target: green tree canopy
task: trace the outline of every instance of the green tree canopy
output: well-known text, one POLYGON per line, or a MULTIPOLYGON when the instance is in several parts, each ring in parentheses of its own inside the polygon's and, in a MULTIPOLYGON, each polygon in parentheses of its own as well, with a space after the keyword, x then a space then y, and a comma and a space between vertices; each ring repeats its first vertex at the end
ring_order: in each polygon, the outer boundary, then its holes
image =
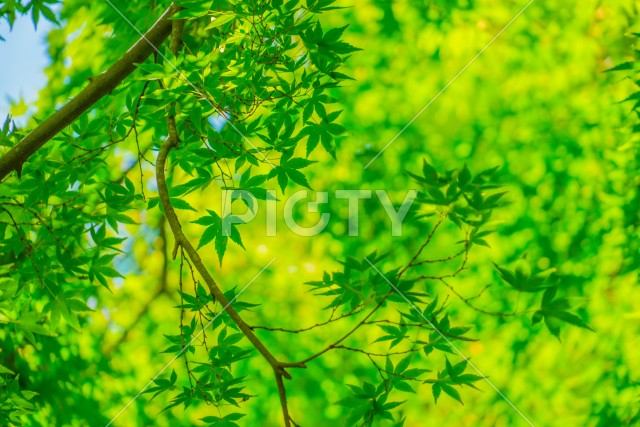
POLYGON ((50 60, 46 85, 27 115, 22 102, 15 102, 0 132, 0 424, 5 425, 212 425, 478 425, 632 425, 640 420, 638 378, 640 180, 639 2, 624 0, 557 3, 521 1, 368 0, 353 4, 332 0, 207 0, 104 2, 40 0, 21 2, 0 1, 0 18, 11 26, 18 18, 55 23, 46 40, 50 60))

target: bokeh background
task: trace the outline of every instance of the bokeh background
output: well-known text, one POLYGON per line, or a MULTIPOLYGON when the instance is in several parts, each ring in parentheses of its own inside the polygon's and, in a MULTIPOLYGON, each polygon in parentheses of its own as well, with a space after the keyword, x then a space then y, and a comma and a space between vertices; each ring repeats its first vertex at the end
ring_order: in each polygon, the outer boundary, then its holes
MULTIPOLYGON (((509 204, 496 212, 495 233, 487 239, 491 247, 474 250, 468 271, 454 283, 461 294, 471 296, 492 285, 475 303, 488 309, 510 312, 526 299, 500 282, 491 262, 509 265, 524 261, 542 270, 555 267, 565 293, 594 331, 563 326, 558 340, 541 324, 531 326, 531 315, 508 318, 485 316, 450 297, 450 314, 455 323, 471 326, 476 341, 459 347, 535 424, 542 426, 623 426, 640 421, 640 290, 638 286, 640 199, 638 120, 632 102, 622 103, 637 90, 632 71, 606 72, 616 65, 633 60, 638 48, 640 2, 634 0, 535 2, 367 169, 365 165, 527 4, 522 0, 359 0, 324 16, 327 26, 349 25, 344 37, 362 50, 349 59, 346 72, 355 78, 334 91, 347 130, 337 160, 316 151, 311 158, 320 162, 308 170, 314 190, 385 189, 397 203, 414 184, 405 172, 419 170, 423 157, 442 170, 466 164, 474 171, 500 165, 499 180, 505 184, 509 204)), ((116 258, 116 267, 125 277, 112 280, 112 292, 104 290, 87 304, 94 309, 83 332, 68 339, 75 344, 58 350, 83 399, 65 399, 65 388, 53 380, 38 393, 59 397, 59 406, 41 414, 43 425, 85 425, 88 419, 104 425, 173 355, 160 353, 169 345, 163 335, 178 333, 177 264, 165 265, 163 227, 158 211, 132 213, 141 225, 121 227, 126 252, 116 258)), ((327 209, 333 216, 327 231, 313 238, 294 235, 280 220, 277 237, 265 236, 263 210, 243 235, 246 250, 231 245, 221 268, 212 249, 202 253, 225 289, 246 284, 273 256, 277 259, 240 299, 260 305, 247 314, 250 323, 287 327, 303 327, 324 320, 326 301, 313 296, 304 282, 321 279, 323 271, 337 269, 344 256, 361 257, 375 250, 387 253, 390 261, 402 265, 415 250, 417 230, 407 228, 402 236, 392 238, 387 216, 375 197, 361 204, 360 236, 347 236, 347 202, 331 199, 327 209)), ((47 60, 30 62, 26 69, 44 67, 45 83, 30 74, 25 92, 15 91, 15 69, 24 69, 6 49, 0 55, 3 107, 22 120, 63 102, 68 85, 81 86, 87 76, 99 73, 112 59, 109 52, 123 49, 138 36, 105 5, 71 1, 61 4, 61 26, 51 25, 44 32, 47 60), (118 39, 109 36, 116 27, 118 39)), ((348 394, 345 385, 376 374, 365 356, 332 351, 287 382, 291 410, 299 424, 312 427, 339 423, 347 410, 335 403, 348 394)), ((518 414, 485 383, 478 383, 480 391, 465 389, 462 404, 443 396, 436 405, 427 384, 401 397, 406 426, 525 426, 518 414)), ((271 371, 258 357, 240 367, 253 398, 243 407, 242 425, 278 425, 281 415, 271 371)), ((161 413, 169 396, 141 397, 120 417, 117 425, 191 425, 213 408, 175 408, 161 413)), ((304 334, 260 333, 275 352, 300 360, 349 327, 348 323, 304 334)), ((220 192, 212 188, 187 199, 198 210, 219 208, 220 192)), ((122 146, 115 151, 114 176, 131 164, 136 146, 122 146)), ((443 255, 458 238, 453 228, 442 231, 430 253, 443 255)), ((38 36, 14 37, 3 29, 3 45, 20 46, 38 36)), ((134 169, 130 179, 154 191, 150 165, 142 178, 134 169)), ((350 339, 354 345, 367 346, 373 338, 362 333, 350 339)), ((445 298, 448 290, 434 285, 426 292, 445 298)), ((318 215, 301 212, 301 223, 313 224, 318 215)), ((200 216, 184 210, 184 221, 200 216)), ((172 368, 184 370, 179 360, 172 368)), ((201 230, 188 229, 193 237, 201 230)))

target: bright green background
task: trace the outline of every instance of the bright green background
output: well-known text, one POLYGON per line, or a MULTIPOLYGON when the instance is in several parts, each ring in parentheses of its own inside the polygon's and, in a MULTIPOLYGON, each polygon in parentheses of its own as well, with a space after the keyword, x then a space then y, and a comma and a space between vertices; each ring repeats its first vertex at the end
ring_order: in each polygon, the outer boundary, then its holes
MULTIPOLYGON (((631 71, 604 72, 633 58, 640 6, 636 0, 535 2, 367 169, 362 168, 525 6, 523 1, 364 0, 322 16, 328 26, 349 25, 344 38, 361 49, 347 63, 347 73, 355 78, 336 91, 346 132, 336 161, 317 150, 311 158, 320 162, 308 170, 313 189, 387 189, 398 202, 414 185, 404 170, 418 171, 424 157, 440 169, 460 167, 466 162, 473 171, 501 165, 499 176, 509 192, 507 206, 497 211, 496 233, 487 240, 492 247, 474 249, 469 270, 454 283, 459 292, 468 297, 493 284, 475 303, 486 309, 509 312, 529 302, 499 280, 490 262, 509 265, 524 257, 540 269, 555 268, 574 307, 596 332, 564 326, 558 341, 540 324, 531 327, 531 315, 506 318, 485 316, 474 311, 452 296, 448 302, 453 323, 470 325, 477 342, 460 344, 461 351, 537 426, 616 426, 638 421, 640 342, 638 213, 639 197, 637 118, 630 103, 619 103, 635 91, 631 71)), ((110 350, 155 291, 162 264, 160 241, 153 234, 159 217, 158 212, 134 216, 146 226, 127 226, 126 255, 119 260, 125 278, 114 281, 111 294, 102 288, 96 307, 80 334, 71 331, 51 357, 65 360, 49 375, 41 373, 39 393, 57 405, 45 407, 38 417, 44 426, 57 415, 55 425, 82 425, 89 419, 102 426, 172 357, 158 352, 168 346, 163 334, 177 334, 176 264, 169 273, 170 293, 157 298, 114 353, 110 350), (69 375, 75 384, 69 389, 55 381, 69 375)), ((364 204, 360 237, 346 237, 344 201, 330 201, 334 218, 328 231, 313 239, 293 235, 280 224, 277 238, 265 237, 261 220, 242 233, 246 251, 231 245, 220 269, 213 249, 201 251, 224 288, 244 285, 275 255, 276 261, 245 293, 242 300, 263 304, 247 315, 250 323, 299 328, 325 319, 324 301, 312 296, 303 282, 320 279, 324 269, 335 269, 344 256, 362 257, 374 250, 388 252, 391 260, 400 265, 415 251, 415 230, 407 229, 403 237, 391 238, 385 213, 374 199, 364 204)), ((105 5, 70 1, 63 6, 63 26, 48 35, 53 64, 46 70, 50 81, 36 104, 42 112, 67 99, 88 75, 98 74, 138 36, 105 5), (114 24, 118 30, 118 39, 104 37, 114 24)), ((291 410, 300 425, 321 426, 339 423, 345 412, 336 402, 347 395, 345 384, 376 376, 366 357, 333 351, 296 374, 287 384, 291 410)), ((398 393, 395 400, 407 400, 397 411, 406 416, 405 426, 518 426, 526 423, 488 384, 480 382, 481 393, 468 388, 463 391, 464 406, 444 395, 435 406, 428 384, 420 386, 417 395, 398 393)), ((271 371, 257 356, 240 368, 254 397, 243 407, 241 425, 278 425, 281 415, 271 371)), ((161 396, 149 403, 146 394, 123 414, 116 425, 189 425, 199 418, 217 413, 210 408, 175 409, 161 413, 169 396, 161 396)), ((299 360, 350 328, 348 322, 319 331, 295 335, 260 333, 274 352, 299 360)), ((214 189, 187 199, 197 209, 218 209, 219 193, 214 189)), ((458 239, 451 227, 441 234, 431 253, 438 257, 458 239)), ((135 5, 130 12, 141 26, 149 26, 156 17, 145 16, 145 7, 135 5)), ((359 334, 349 342, 365 347, 376 335, 359 334)), ((127 157, 123 149, 110 157, 114 169, 127 157)), ((24 356, 42 365, 48 356, 35 351, 24 356)), ((445 298, 448 289, 432 285, 426 292, 445 298)), ((141 179, 134 169, 130 177, 137 186, 141 179)), ((184 211, 184 222, 200 216, 184 211)), ((179 360, 172 366, 178 373, 184 368, 179 360)), ((151 181, 151 168, 142 182, 151 181)), ((193 237, 202 230, 188 229, 193 237)))

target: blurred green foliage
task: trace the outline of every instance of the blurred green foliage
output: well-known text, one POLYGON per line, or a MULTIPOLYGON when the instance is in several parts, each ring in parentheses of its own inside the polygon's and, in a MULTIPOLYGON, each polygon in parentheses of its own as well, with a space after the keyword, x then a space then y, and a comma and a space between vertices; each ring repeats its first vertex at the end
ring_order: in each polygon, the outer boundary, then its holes
MULTIPOLYGON (((230 126, 203 132, 209 107, 175 79, 174 70, 148 59, 136 74, 26 163, 21 181, 14 176, 0 183, 0 418, 2 423, 33 425, 106 425, 163 367, 219 308, 185 261, 171 261, 172 239, 158 203, 153 161, 159 142, 167 136, 164 107, 176 104, 183 146, 173 154, 172 203, 211 272, 230 296, 242 288, 276 256, 276 260, 243 293, 235 305, 271 351, 289 361, 305 360, 354 328, 366 313, 350 313, 377 304, 390 289, 385 278, 399 287, 421 314, 395 295, 371 321, 333 350, 315 359, 285 382, 290 411, 297 425, 357 425, 375 412, 374 425, 527 425, 519 410, 536 426, 625 426, 640 422, 639 350, 640 100, 640 1, 533 2, 462 74, 458 75, 527 3, 523 1, 364 0, 358 3, 302 2, 320 16, 322 32, 306 32, 310 63, 336 84, 287 105, 267 104, 255 110, 238 101, 250 92, 249 80, 264 88, 292 86, 291 80, 259 81, 273 70, 248 60, 233 23, 253 16, 206 15, 210 9, 237 2, 187 2, 185 45, 198 50, 180 64, 189 78, 209 86, 222 107, 253 119, 236 124, 272 159, 278 158, 276 169, 218 143, 223 161, 205 160, 198 136, 204 132, 212 140, 243 142, 230 126), (236 184, 266 196, 265 189, 277 190, 279 199, 307 186, 317 191, 385 189, 397 207, 411 188, 421 193, 400 237, 392 237, 390 221, 376 198, 361 200, 360 236, 349 237, 347 201, 333 198, 317 213, 295 212, 301 223, 312 224, 323 211, 333 214, 328 229, 311 239, 290 232, 279 214, 277 237, 266 237, 263 210, 251 224, 240 224, 232 245, 218 235, 222 188, 236 184), (401 277, 428 235, 426 259, 446 261, 421 264, 417 274, 401 277), (312 327, 342 313, 346 316, 323 327, 312 327), (449 336, 466 360, 442 339, 449 336), (139 114, 135 135, 129 130, 139 114), (293 333, 269 329, 311 330, 293 333), (504 397, 484 381, 485 375, 504 397)), ((207 330, 210 349, 189 351, 190 364, 179 357, 113 425, 279 425, 282 416, 272 370, 223 314, 207 330), (190 370, 217 378, 223 404, 216 406, 193 394, 190 370), (197 362, 205 357, 220 370, 207 371, 197 362)), ((14 12, 62 22, 48 37, 51 65, 29 130, 120 57, 140 35, 106 2, 65 1, 55 17, 50 2, 0 3, 0 16, 12 22, 14 12)), ((115 2, 139 29, 149 28, 169 2, 115 2)), ((6 123, 2 133, 3 151, 27 131, 6 123)), ((269 7, 290 7, 298 2, 274 1, 269 7)))

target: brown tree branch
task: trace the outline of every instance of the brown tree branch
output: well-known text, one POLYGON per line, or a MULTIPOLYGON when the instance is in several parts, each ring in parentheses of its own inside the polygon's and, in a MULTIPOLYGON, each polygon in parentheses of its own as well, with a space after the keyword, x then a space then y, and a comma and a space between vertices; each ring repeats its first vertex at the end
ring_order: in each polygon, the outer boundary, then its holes
MULTIPOLYGON (((166 182, 165 169, 168 155, 171 150, 177 147, 179 140, 175 117, 170 110, 167 116, 168 137, 160 147, 156 161, 156 179, 160 203, 175 240, 175 246, 173 250, 173 258, 176 258, 178 247, 187 255, 206 284, 215 301, 219 303, 245 336, 265 359, 273 369, 280 399, 285 427, 291 427, 292 421, 288 408, 286 394, 283 378, 291 379, 291 375, 287 372, 287 368, 297 367, 304 368, 303 364, 280 362, 266 347, 255 334, 253 330, 233 307, 204 264, 197 251, 183 232, 181 224, 171 204, 168 187, 166 182)), ((173 54, 176 55, 182 43, 182 36, 184 25, 184 20, 175 20, 172 26, 170 48, 173 54)))
POLYGON ((166 181, 165 170, 167 156, 171 149, 175 148, 177 143, 177 135, 174 118, 168 117, 169 136, 160 148, 156 162, 156 178, 160 202, 176 242, 176 247, 182 247, 209 289, 215 300, 219 302, 222 307, 226 307, 227 313, 245 336, 272 367, 276 378, 284 417, 284 423, 287 427, 291 425, 291 421, 288 411, 282 378, 292 379, 290 375, 285 368, 294 367, 304 368, 304 363, 292 363, 280 362, 265 346, 255 334, 252 329, 232 306, 227 298, 207 269, 199 255, 189 240, 184 234, 179 220, 170 202, 169 192, 166 181))
MULTIPOLYGON (((370 322, 370 318, 382 307, 389 297, 390 297, 395 293, 395 289, 390 289, 388 292, 381 296, 381 297, 377 304, 368 312, 366 316, 359 321, 356 325, 345 334, 328 346, 323 349, 297 363, 304 365, 332 350, 344 347, 342 343, 362 327, 370 322)), ((432 240, 436 232, 443 222, 446 217, 446 214, 440 216, 421 246, 404 268, 400 270, 395 280, 399 282, 403 275, 410 269, 432 240)))
POLYGON ((174 116, 168 116, 168 137, 160 148, 156 162, 156 178, 160 202, 176 242, 175 254, 178 247, 182 248, 195 267, 209 289, 214 298, 225 310, 240 330, 270 365, 273 369, 278 387, 284 419, 284 425, 288 427, 292 424, 288 410, 284 386, 282 378, 291 379, 291 375, 285 369, 293 367, 305 368, 304 364, 296 363, 280 362, 265 346, 255 334, 252 329, 232 306, 230 302, 209 272, 196 250, 183 232, 181 224, 171 204, 165 174, 165 169, 168 153, 177 146, 178 140, 174 116))
POLYGON ((141 63, 165 41, 171 32, 172 25, 171 16, 179 11, 180 7, 172 3, 155 23, 127 52, 108 69, 96 77, 91 79, 88 85, 75 97, 41 123, 5 154, 0 159, 0 182, 15 169, 20 177, 22 166, 28 159, 32 155, 62 130, 73 122, 103 97, 111 92, 127 77, 136 69, 136 64, 141 63))
POLYGON ((296 334, 309 331, 316 328, 321 327, 326 325, 354 315, 358 313, 364 309, 361 307, 350 311, 337 317, 332 317, 328 320, 308 327, 297 329, 290 329, 278 327, 271 327, 259 325, 250 326, 254 330, 259 329, 274 332, 280 332, 291 333, 296 334))

